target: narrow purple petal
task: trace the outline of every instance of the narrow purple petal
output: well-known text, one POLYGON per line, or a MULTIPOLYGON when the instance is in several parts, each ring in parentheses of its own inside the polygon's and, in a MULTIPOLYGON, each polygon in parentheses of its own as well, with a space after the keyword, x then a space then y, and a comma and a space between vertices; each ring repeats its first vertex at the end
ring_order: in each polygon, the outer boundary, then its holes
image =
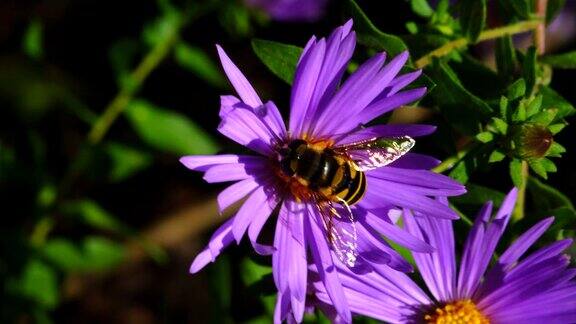
POLYGON ((466 192, 464 186, 449 177, 426 170, 411 170, 389 167, 383 167, 366 173, 371 179, 375 178, 419 188, 432 189, 432 191, 426 192, 423 194, 430 195, 449 196, 462 194, 466 192))
POLYGON ((404 74, 397 77, 393 79, 385 90, 382 95, 375 99, 375 101, 382 99, 386 96, 390 96, 396 93, 414 81, 422 74, 422 70, 416 70, 416 71, 404 74))
POLYGON ((246 230, 254 219, 260 217, 265 217, 262 215, 266 214, 266 218, 270 214, 273 209, 270 202, 271 199, 266 191, 264 187, 259 187, 252 193, 241 207, 235 216, 232 231, 237 242, 239 243, 246 230))
POLYGON ((223 67, 228 78, 232 84, 238 94, 243 101, 250 106, 255 107, 262 105, 262 102, 254 89, 243 74, 237 67, 230 59, 222 48, 218 45, 216 45, 219 56, 223 67))
POLYGON ((229 112, 233 110, 236 105, 241 103, 241 101, 236 97, 232 95, 226 95, 220 97, 220 109, 219 116, 222 118, 226 116, 229 112))
POLYGON ((229 245, 234 239, 232 232, 232 228, 233 218, 230 218, 219 228, 215 231, 210 240, 208 245, 194 260, 191 266, 189 271, 193 274, 199 271, 207 265, 208 263, 213 262, 223 249, 229 245))
POLYGON ((215 165, 226 164, 235 164, 241 161, 260 161, 262 157, 252 156, 245 156, 229 154, 224 155, 194 155, 181 157, 179 161, 183 164, 188 168, 192 170, 199 171, 206 171, 210 167, 215 165))
POLYGON ((404 155, 404 156, 388 165, 390 167, 400 168, 407 169, 418 169, 429 170, 439 165, 442 162, 430 156, 416 153, 408 153, 404 155))
POLYGON ((264 245, 258 243, 258 237, 264 225, 278 204, 280 199, 275 195, 269 193, 267 199, 261 201, 260 206, 256 203, 250 207, 253 209, 253 218, 249 226, 248 231, 248 235, 252 245, 256 252, 262 255, 267 255, 271 254, 274 250, 274 248, 270 246, 264 245))
POLYGON ((267 167, 268 162, 264 157, 255 159, 251 157, 250 159, 240 159, 238 163, 234 164, 221 164, 212 166, 207 169, 204 175, 204 180, 210 183, 232 181, 248 179, 267 174, 271 171, 267 167))
POLYGON ((239 201, 252 192, 258 187, 260 186, 253 178, 250 178, 237 182, 231 185, 218 194, 217 201, 218 201, 219 211, 222 212, 233 204, 239 201))
POLYGON ((504 267, 514 263, 539 239, 550 226, 554 222, 554 217, 549 217, 539 222, 519 237, 502 255, 497 262, 504 267))
POLYGON ((305 224, 304 226, 306 238, 315 263, 317 267, 319 276, 323 281, 332 304, 334 305, 340 317, 347 322, 351 322, 351 316, 347 301, 346 301, 339 277, 333 262, 329 247, 326 240, 326 234, 319 226, 317 222, 320 215, 316 215, 315 210, 309 208, 308 215, 305 219, 305 224))
POLYGON ((356 116, 355 121, 358 124, 365 124, 377 117, 404 105, 409 104, 421 98, 426 93, 427 89, 424 87, 420 88, 402 91, 395 94, 372 103, 356 116))

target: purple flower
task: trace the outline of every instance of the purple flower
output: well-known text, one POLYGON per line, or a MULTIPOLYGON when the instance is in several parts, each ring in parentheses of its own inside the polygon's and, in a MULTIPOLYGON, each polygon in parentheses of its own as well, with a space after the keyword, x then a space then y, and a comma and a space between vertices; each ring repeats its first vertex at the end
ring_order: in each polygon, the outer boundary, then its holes
POLYGON ((260 8, 269 14, 272 19, 279 21, 305 21, 309 22, 318 21, 324 13, 328 0, 245 0, 248 5, 260 8))
MULTIPOLYGON (((235 155, 188 156, 180 161, 190 169, 205 172, 204 179, 210 183, 236 181, 218 195, 218 201, 221 211, 247 197, 237 213, 214 233, 207 248, 193 261, 190 271, 195 273, 211 262, 233 241, 240 242, 246 231, 255 250, 261 254, 272 254, 273 274, 279 294, 275 315, 275 322, 283 321, 290 312, 300 322, 303 316, 307 287, 308 254, 317 266, 320 277, 327 288, 327 294, 342 318, 350 319, 351 315, 344 297, 339 277, 333 266, 331 250, 342 251, 334 247, 335 242, 343 243, 349 263, 355 272, 371 271, 371 263, 384 264, 401 271, 411 271, 410 265, 382 239, 381 234, 415 251, 428 252, 433 250, 429 244, 397 227, 385 212, 391 207, 407 208, 445 219, 457 219, 452 209, 430 197, 443 197, 461 194, 466 190, 448 177, 428 171, 438 163, 435 159, 410 152, 384 167, 365 172, 366 191, 364 196, 348 210, 355 219, 332 218, 328 225, 317 198, 318 193, 286 173, 280 159, 287 144, 302 140, 307 143, 332 149, 342 144, 378 138, 418 137, 432 133, 435 127, 424 125, 387 125, 360 127, 373 119, 402 105, 413 102, 424 95, 426 89, 401 90, 420 75, 420 71, 397 75, 409 57, 406 51, 385 64, 385 54, 378 54, 365 63, 340 86, 340 82, 355 48, 355 33, 351 31, 352 20, 337 29, 326 39, 310 38, 298 63, 291 94, 289 126, 287 130, 275 103, 269 101, 264 103, 244 76, 219 46, 218 50, 225 72, 240 97, 222 96, 220 114, 222 121, 218 129, 222 134, 256 152, 257 156, 235 155), (264 225, 280 204, 273 245, 260 244, 258 237, 264 225), (340 241, 326 238, 336 227, 341 235, 353 235, 354 239, 340 241)), ((333 209, 348 215, 345 206, 332 204, 333 209)), ((331 202, 322 201, 323 207, 331 202)))
MULTIPOLYGON (((355 274, 339 263, 338 268, 350 309, 355 313, 394 323, 457 323, 446 320, 467 317, 466 323, 576 323, 576 283, 573 279, 576 274, 576 269, 569 267, 569 258, 561 252, 569 247, 572 240, 561 240, 538 250, 524 257, 525 253, 553 222, 553 216, 539 222, 514 241, 489 269, 488 264, 494 257, 495 248, 505 229, 515 204, 517 192, 515 188, 507 196, 497 214, 491 218, 492 204, 488 202, 479 213, 465 243, 459 266, 456 265, 454 234, 451 222, 443 219, 425 217, 419 213, 404 212, 403 219, 409 232, 437 248, 437 253, 412 253, 420 274, 431 294, 427 294, 409 277, 384 265, 375 266, 375 271, 361 275, 355 274)), ((335 317, 326 288, 318 280, 314 285, 319 304, 335 317)))

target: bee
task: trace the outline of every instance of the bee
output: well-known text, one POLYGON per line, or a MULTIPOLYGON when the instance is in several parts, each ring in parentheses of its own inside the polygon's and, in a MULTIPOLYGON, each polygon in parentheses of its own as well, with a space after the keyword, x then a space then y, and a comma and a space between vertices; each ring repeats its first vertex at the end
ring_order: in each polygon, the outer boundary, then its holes
POLYGON ((357 234, 354 216, 350 207, 359 202, 365 194, 367 187, 365 172, 390 164, 405 154, 414 146, 415 142, 410 136, 400 137, 377 137, 362 141, 339 145, 332 145, 327 141, 311 142, 301 139, 292 139, 278 148, 281 177, 285 179, 296 199, 313 201, 321 216, 326 235, 333 251, 343 263, 352 268, 357 262, 357 234))

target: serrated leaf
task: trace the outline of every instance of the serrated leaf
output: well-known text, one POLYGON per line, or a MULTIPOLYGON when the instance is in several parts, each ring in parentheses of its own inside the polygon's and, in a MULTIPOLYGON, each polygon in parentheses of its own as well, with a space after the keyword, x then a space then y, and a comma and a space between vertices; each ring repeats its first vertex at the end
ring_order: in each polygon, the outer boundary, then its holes
POLYGON ((434 12, 434 11, 430 6, 427 0, 411 0, 410 2, 412 11, 418 15, 424 17, 430 17, 434 12))
POLYGON ((524 96, 526 93, 526 84, 525 80, 521 78, 512 83, 507 89, 506 92, 506 96, 510 102, 511 101, 512 101, 519 98, 524 96))
POLYGON ((523 177, 522 165, 522 161, 518 159, 512 159, 510 162, 509 168, 510 172, 510 176, 514 184, 514 186, 518 187, 522 187, 524 182, 523 177))
POLYGON ((48 241, 42 248, 42 255, 48 260, 60 269, 64 271, 72 271, 82 269, 84 262, 82 251, 74 244, 70 241, 62 238, 56 238, 48 241))
POLYGON ((523 76, 526 82, 526 94, 527 96, 531 95, 534 89, 536 82, 537 57, 536 48, 532 46, 527 51, 525 55, 522 63, 523 69, 523 76))
POLYGON ((516 52, 510 35, 507 35, 496 40, 495 53, 497 68, 499 76, 507 80, 511 79, 514 75, 518 63, 517 61, 516 52))
POLYGON ((555 68, 566 69, 576 69, 576 50, 571 52, 554 55, 549 55, 541 58, 541 62, 548 64, 555 68))
POLYGON ((462 0, 459 2, 460 6, 460 20, 462 29, 464 36, 468 38, 471 42, 475 42, 478 38, 485 25, 487 8, 486 10, 486 0, 462 0))
POLYGON ((268 68, 274 74, 289 84, 292 84, 296 68, 299 58, 302 53, 302 48, 295 46, 272 41, 257 39, 252 40, 252 49, 258 57, 268 68))
POLYGON ((377 28, 362 10, 354 0, 348 0, 348 11, 353 19, 354 20, 355 30, 358 36, 358 42, 364 45, 372 48, 378 51, 386 51, 390 57, 395 56, 407 50, 407 47, 401 38, 393 35, 384 33, 377 28))
POLYGON ((543 159, 534 159, 536 160, 532 160, 528 161, 530 168, 538 175, 545 179, 547 179, 547 171, 542 162, 543 159))
POLYGON ((174 47, 174 55, 176 62, 199 78, 209 83, 213 86, 220 88, 226 88, 227 83, 220 70, 211 58, 200 48, 188 44, 181 41, 174 47))
POLYGON ((120 182, 151 165, 152 161, 152 156, 147 153, 125 145, 120 143, 110 142, 105 145, 104 149, 111 163, 111 168, 108 175, 110 181, 115 182, 120 182))
POLYGON ((442 62, 435 62, 431 71, 431 77, 436 81, 436 88, 431 93, 437 103, 438 103, 446 118, 456 129, 466 134, 473 136, 480 131, 479 124, 487 119, 492 114, 492 109, 487 103, 464 88, 459 79, 448 65, 442 62))
POLYGON ((219 147, 215 141, 202 129, 184 115, 158 107, 144 100, 135 100, 129 104, 125 113, 133 128, 143 141, 155 148, 165 151, 180 155, 197 154, 212 154, 218 151, 219 147))
POLYGON ((573 115, 576 111, 573 105, 552 89, 546 86, 540 87, 540 94, 543 96, 542 107, 546 109, 558 109, 557 119, 564 118, 573 115))
POLYGON ((490 154, 489 159, 489 163, 493 163, 502 161, 506 156, 504 153, 498 150, 495 150, 490 154))

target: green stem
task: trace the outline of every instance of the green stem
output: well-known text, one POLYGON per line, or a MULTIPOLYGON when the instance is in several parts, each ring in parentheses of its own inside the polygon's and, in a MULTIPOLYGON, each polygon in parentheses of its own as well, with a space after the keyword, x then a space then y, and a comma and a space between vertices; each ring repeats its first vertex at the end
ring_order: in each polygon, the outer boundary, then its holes
POLYGON ((517 188, 518 190, 517 198, 515 207, 512 216, 512 221, 516 222, 524 218, 525 206, 526 189, 528 180, 529 173, 528 162, 522 160, 521 168, 521 172, 522 180, 521 185, 517 188))
POLYGON ((455 154, 447 158, 439 164, 439 165, 432 169, 432 171, 438 173, 442 173, 445 171, 450 169, 465 156, 467 155, 470 150, 474 147, 475 147, 474 143, 471 144, 466 146, 455 154))
MULTIPOLYGON (((530 20, 483 31, 475 43, 510 35, 518 34, 536 29, 540 24, 540 20, 530 20)), ((460 38, 447 43, 423 56, 414 63, 417 68, 422 68, 430 64, 433 58, 445 56, 452 52, 452 51, 466 46, 472 43, 466 38, 460 38)))

